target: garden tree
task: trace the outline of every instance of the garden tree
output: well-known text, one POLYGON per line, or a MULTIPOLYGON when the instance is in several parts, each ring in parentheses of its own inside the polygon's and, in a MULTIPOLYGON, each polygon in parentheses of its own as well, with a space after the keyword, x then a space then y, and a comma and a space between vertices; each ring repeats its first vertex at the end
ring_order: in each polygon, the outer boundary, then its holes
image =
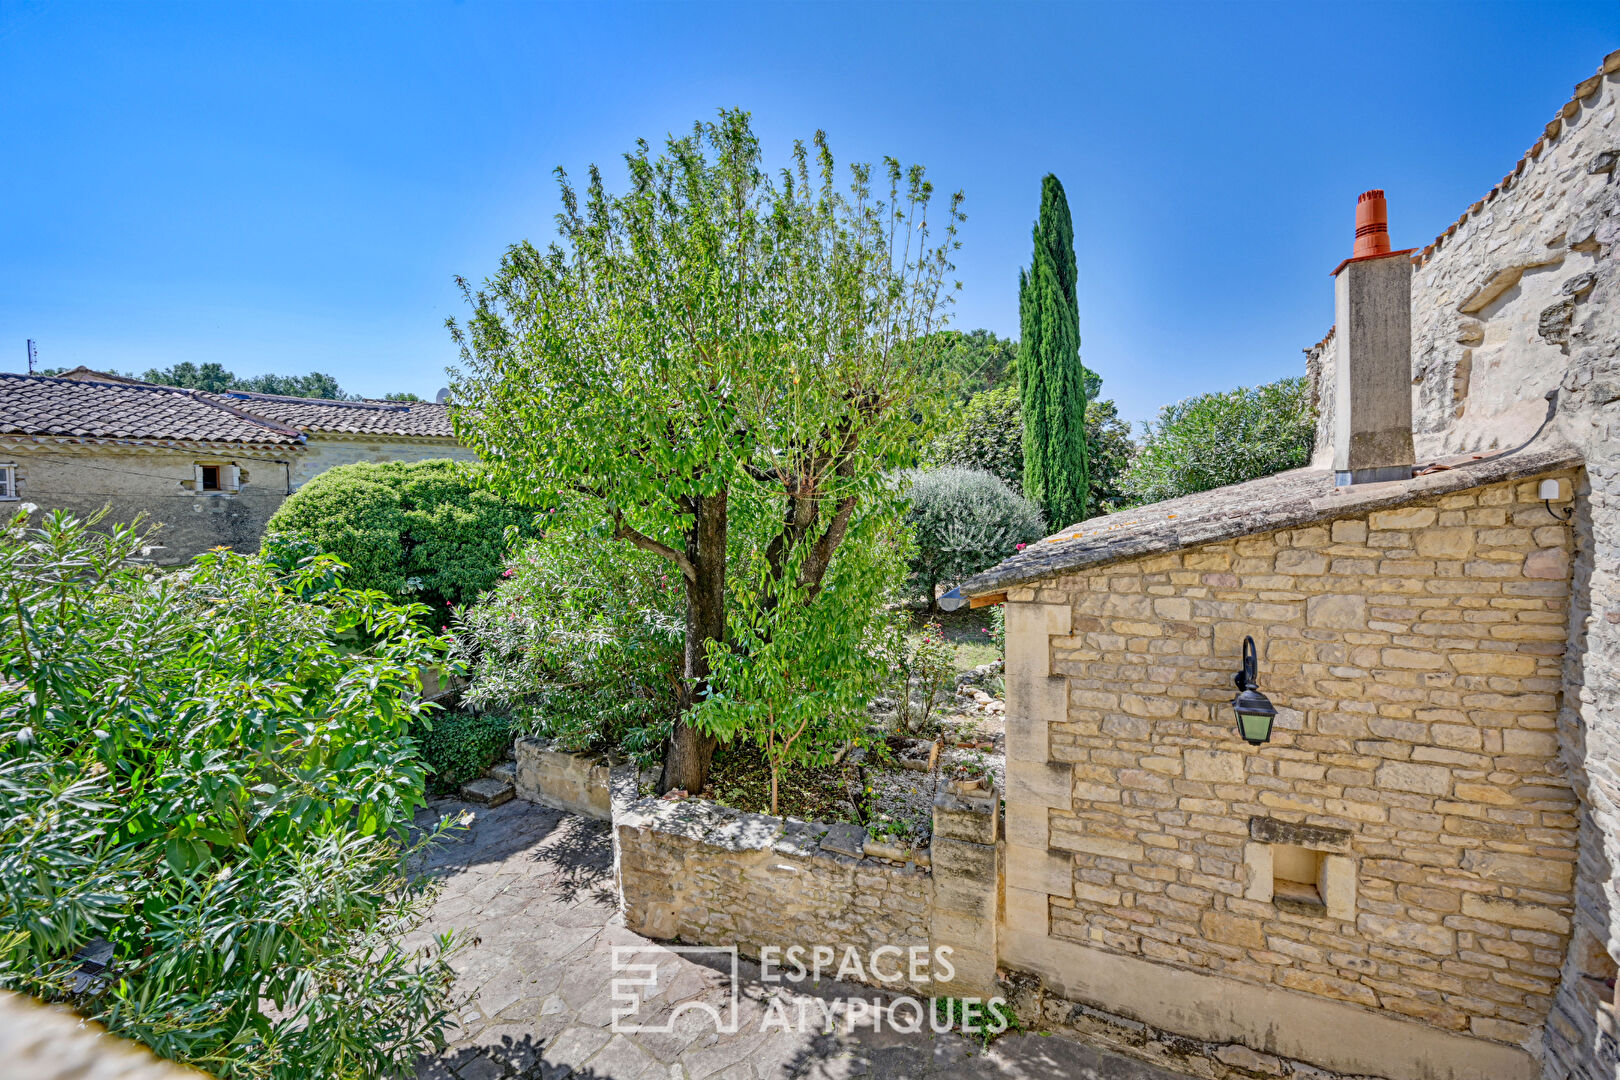
POLYGON ((440 1046, 455 1004, 445 939, 409 944, 432 893, 409 868, 421 851, 406 835, 425 799, 415 733, 428 722, 417 671, 442 662, 446 642, 421 631, 413 610, 391 606, 381 595, 333 588, 329 560, 297 559, 281 564, 215 549, 181 569, 160 572, 141 556, 152 535, 137 524, 98 529, 59 513, 31 522, 26 507, 0 530, 0 972, 0 987, 58 1001, 167 1057, 233 1080, 350 1080, 411 1073, 419 1056, 440 1046), (84 982, 78 952, 100 940, 110 950, 105 977, 84 982))
POLYGON ((238 391, 311 398, 349 400, 354 399, 342 390, 335 378, 327 374, 316 372, 301 376, 268 374, 251 377, 239 377, 216 362, 207 362, 200 365, 189 362, 179 362, 166 369, 149 368, 140 378, 146 382, 211 392, 238 391))
MULTIPOLYGON (((992 473, 1017 493, 1022 490, 1024 463, 1022 410, 1016 386, 1009 382, 976 395, 954 413, 947 431, 935 440, 925 455, 931 464, 958 466, 992 473)), ((1100 399, 1101 379, 1087 369, 1086 441, 1091 480, 1087 517, 1115 511, 1129 502, 1121 485, 1135 448, 1128 424, 1119 418, 1114 401, 1100 399)))
POLYGON ((1156 420, 1144 423, 1143 440, 1124 478, 1122 488, 1135 503, 1153 503, 1309 464, 1315 435, 1315 412, 1306 378, 1297 377, 1249 388, 1194 396, 1162 407, 1156 420))
POLYGON ((1000 337, 990 330, 980 328, 969 332, 950 330, 940 331, 938 365, 951 381, 957 385, 959 396, 964 402, 983 391, 999 385, 1015 370, 1018 344, 1015 340, 1000 337))
POLYGON ((1136 451, 1136 446, 1130 435, 1130 424, 1119 418, 1116 404, 1111 400, 1101 400, 1093 396, 1086 404, 1086 428, 1088 463, 1091 477, 1087 517, 1115 512, 1129 504, 1129 498, 1123 487, 1124 476, 1136 451))
POLYGON ((1059 528, 1087 517, 1089 476, 1085 430, 1086 384, 1080 357, 1073 226, 1064 191, 1055 174, 1043 178, 1039 217, 1033 231, 1034 250, 1030 269, 1020 272, 1019 291, 1021 338, 1018 360, 1024 433, 1024 494, 1042 504, 1048 522, 1059 528))
MULTIPOLYGON (((462 283, 472 309, 465 326, 449 323, 464 360, 454 382, 457 436, 485 458, 502 490, 542 506, 568 499, 601 519, 601 539, 633 544, 669 560, 683 582, 685 627, 679 712, 665 757, 660 789, 702 790, 716 742, 737 735, 748 719, 738 708, 707 707, 716 660, 742 684, 735 657, 765 656, 762 646, 790 632, 797 641, 840 632, 849 607, 829 584, 835 560, 863 531, 854 527, 894 497, 886 475, 911 464, 932 432, 947 391, 937 374, 937 338, 952 291, 946 282, 960 218, 959 195, 938 208, 922 169, 885 161, 885 190, 874 192, 871 166, 855 165, 841 190, 823 134, 795 147, 790 168, 768 175, 746 112, 724 111, 655 155, 643 141, 626 157, 631 181, 623 194, 610 194, 594 166, 582 198, 561 172, 560 240, 543 251, 525 242, 508 249, 496 274, 476 291, 462 283), (759 550, 735 583, 727 576, 733 510, 750 522, 771 522, 739 538, 759 550)), ((803 653, 791 681, 755 680, 748 692, 837 695, 809 666, 822 658, 803 653)), ((773 716, 794 714, 772 701, 773 716)))
POLYGON ((388 401, 407 402, 421 402, 425 400, 413 392, 404 391, 406 392, 390 392, 384 395, 384 400, 388 401))
POLYGON ((997 476, 1014 491, 1022 491, 1024 466, 1022 413, 1016 384, 1005 383, 976 395, 954 412, 948 427, 930 446, 927 457, 931 464, 978 470, 997 476))

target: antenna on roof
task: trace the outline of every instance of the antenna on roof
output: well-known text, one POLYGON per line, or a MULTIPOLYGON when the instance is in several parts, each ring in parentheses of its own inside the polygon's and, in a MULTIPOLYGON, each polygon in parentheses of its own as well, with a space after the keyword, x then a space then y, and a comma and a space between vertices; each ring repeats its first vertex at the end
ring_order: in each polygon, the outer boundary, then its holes
POLYGON ((439 389, 435 398, 435 403, 442 404, 448 403, 451 393, 450 389, 448 387, 439 389))
POLYGON ((27 339, 27 357, 28 373, 33 374, 35 371, 37 360, 37 354, 36 345, 34 339, 27 339))

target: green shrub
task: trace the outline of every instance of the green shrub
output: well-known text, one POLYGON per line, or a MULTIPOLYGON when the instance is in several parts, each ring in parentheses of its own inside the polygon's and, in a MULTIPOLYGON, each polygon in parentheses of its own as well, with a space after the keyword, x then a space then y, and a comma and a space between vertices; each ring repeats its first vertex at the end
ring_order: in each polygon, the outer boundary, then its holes
POLYGON ((290 533, 313 540, 320 550, 349 565, 343 583, 352 588, 381 590, 396 598, 420 601, 442 612, 445 607, 469 601, 495 583, 512 538, 539 535, 536 514, 482 488, 482 467, 444 459, 413 462, 361 463, 335 467, 316 476, 285 501, 266 525, 270 534, 290 533))
POLYGON ((134 525, 101 532, 56 513, 35 528, 19 513, 0 536, 0 983, 1 987, 70 1003, 79 1013, 170 1058, 234 1080, 282 1080, 410 1075, 418 1056, 441 1045, 451 1006, 447 939, 408 946, 407 935, 420 923, 427 886, 407 873, 415 849, 404 838, 423 797, 423 769, 411 733, 425 720, 417 671, 443 660, 443 640, 421 633, 415 610, 390 606, 378 595, 330 589, 312 598, 309 586, 326 570, 322 559, 290 572, 254 557, 216 550, 173 572, 137 564, 146 536, 134 525), (111 945, 108 978, 76 988, 77 952, 98 937, 111 945), (367 646, 340 645, 357 630, 367 646))
POLYGON ((916 550, 911 560, 912 586, 932 607, 938 584, 955 584, 1013 555, 1018 545, 1039 539, 1044 533, 1038 509, 990 473, 952 467, 914 471, 906 474, 909 503, 906 519, 915 539, 916 550))
POLYGON ((1156 421, 1146 424, 1145 437, 1124 479, 1123 488, 1136 503, 1153 503, 1308 465, 1315 437, 1315 412, 1308 384, 1303 377, 1283 379, 1269 384, 1195 396, 1163 407, 1156 421))
POLYGON ((421 755, 429 770, 431 787, 438 792, 452 791, 463 783, 483 774, 511 743, 513 723, 506 717, 488 713, 453 712, 434 718, 431 729, 421 734, 421 755))
POLYGON ((1014 492, 1021 492, 1023 469, 1021 408, 1018 387, 1014 381, 977 394, 962 407, 946 433, 936 440, 930 449, 929 460, 938 465, 983 471, 998 477, 1014 492))
POLYGON ((489 593, 456 615, 456 654, 470 662, 471 682, 464 696, 469 703, 510 715, 518 731, 554 738, 570 751, 613 745, 647 762, 659 751, 677 707, 675 692, 682 668, 684 641, 684 596, 678 579, 661 557, 626 544, 591 543, 577 524, 561 518, 551 532, 520 547, 489 593))
MULTIPOLYGON (((1021 405, 1016 384, 1005 384, 974 396, 960 411, 948 430, 930 446, 927 457, 931 463, 987 471, 1004 481, 1013 491, 1022 493, 1023 470, 1021 405)), ((1091 397, 1087 402, 1085 423, 1090 467, 1089 513, 1093 516, 1113 512, 1129 502, 1121 484, 1135 450, 1128 424, 1119 418, 1114 401, 1095 398, 1102 381, 1087 371, 1091 397)))

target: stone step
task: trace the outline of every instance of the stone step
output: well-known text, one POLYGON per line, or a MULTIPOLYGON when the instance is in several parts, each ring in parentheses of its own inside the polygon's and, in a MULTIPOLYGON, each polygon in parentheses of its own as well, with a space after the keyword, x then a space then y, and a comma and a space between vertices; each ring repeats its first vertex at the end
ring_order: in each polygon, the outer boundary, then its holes
POLYGON ((514 785, 510 782, 489 777, 484 777, 469 781, 461 786, 460 793, 464 800, 493 807, 502 805, 514 797, 514 785))
POLYGON ((502 761, 496 763, 486 770, 485 776, 492 779, 515 784, 517 772, 517 766, 515 761, 502 761))

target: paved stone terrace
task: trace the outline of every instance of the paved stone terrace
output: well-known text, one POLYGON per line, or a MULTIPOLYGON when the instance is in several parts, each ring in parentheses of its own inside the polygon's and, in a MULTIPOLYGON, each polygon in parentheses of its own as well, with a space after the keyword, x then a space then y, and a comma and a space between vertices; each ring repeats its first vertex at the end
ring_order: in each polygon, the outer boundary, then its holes
POLYGON ((874 1032, 869 1023, 848 1034, 841 1023, 831 1033, 761 1030, 767 1011, 779 1007, 787 1017, 822 1016, 822 1003, 874 998, 871 988, 827 981, 817 987, 762 983, 746 961, 740 975, 738 1032, 719 1036, 709 1018, 690 1010, 680 1012, 668 1033, 613 1034, 611 957, 615 946, 630 947, 633 960, 657 964, 657 987, 644 996, 643 1014, 654 1024, 685 1002, 729 1000, 730 973, 675 954, 623 928, 612 885, 610 833, 606 824, 516 800, 494 809, 455 802, 438 802, 418 819, 426 824, 441 814, 468 814, 470 827, 431 854, 426 868, 445 882, 426 931, 464 927, 474 942, 453 960, 460 977, 458 990, 476 995, 444 1055, 420 1063, 419 1080, 565 1080, 831 1080, 848 1077, 1058 1080, 1181 1080, 1177 1075, 1065 1039, 1025 1034, 1003 1036, 986 1051, 960 1034, 874 1032))

